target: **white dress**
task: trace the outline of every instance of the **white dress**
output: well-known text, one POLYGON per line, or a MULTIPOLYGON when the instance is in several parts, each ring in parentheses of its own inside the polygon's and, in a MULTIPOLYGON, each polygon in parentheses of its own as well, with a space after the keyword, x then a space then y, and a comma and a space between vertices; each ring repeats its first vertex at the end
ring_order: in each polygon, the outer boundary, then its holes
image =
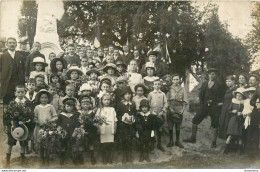
POLYGON ((134 88, 137 84, 141 84, 143 83, 143 79, 141 74, 137 73, 129 73, 131 72, 127 73, 127 75, 129 78, 128 82, 130 87, 133 93, 134 92, 135 92, 134 88))
POLYGON ((114 142, 114 136, 116 127, 116 123, 117 121, 115 109, 112 107, 105 107, 97 109, 96 116, 102 116, 106 117, 106 123, 108 124, 104 124, 100 126, 99 125, 100 138, 100 142, 103 143, 109 143, 114 142))

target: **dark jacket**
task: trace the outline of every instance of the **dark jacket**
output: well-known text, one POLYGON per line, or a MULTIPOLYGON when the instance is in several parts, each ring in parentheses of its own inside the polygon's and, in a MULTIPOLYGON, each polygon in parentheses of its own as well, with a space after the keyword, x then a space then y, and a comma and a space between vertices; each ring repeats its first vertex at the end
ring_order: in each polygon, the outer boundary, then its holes
POLYGON ((0 74, 1 82, 1 87, 0 94, 0 98, 4 97, 7 93, 7 92, 10 82, 9 82, 11 78, 14 73, 12 72, 15 70, 13 70, 15 67, 16 74, 14 75, 17 75, 16 83, 11 83, 14 85, 20 84, 24 84, 25 82, 25 59, 22 53, 16 51, 15 54, 14 61, 10 54, 9 54, 7 50, 1 57, 0 55, 0 68, 1 76, 0 74))

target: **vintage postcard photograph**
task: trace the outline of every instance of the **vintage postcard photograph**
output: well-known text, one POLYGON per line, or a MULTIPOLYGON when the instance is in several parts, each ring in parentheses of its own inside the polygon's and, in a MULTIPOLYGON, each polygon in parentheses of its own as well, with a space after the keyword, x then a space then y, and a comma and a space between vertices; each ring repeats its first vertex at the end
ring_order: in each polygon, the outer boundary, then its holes
POLYGON ((260 1, 105 1, 47 0, 0 0, 0 166, 3 172, 17 169, 29 170, 90 169, 217 169, 237 169, 257 172, 260 167, 260 17, 260 1))

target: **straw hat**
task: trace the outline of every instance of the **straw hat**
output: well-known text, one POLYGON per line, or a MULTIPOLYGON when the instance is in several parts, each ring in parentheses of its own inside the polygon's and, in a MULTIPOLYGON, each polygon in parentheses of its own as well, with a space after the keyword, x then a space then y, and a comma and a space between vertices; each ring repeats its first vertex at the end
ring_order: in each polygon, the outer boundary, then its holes
POLYGON ((30 62, 34 65, 36 65, 38 63, 44 64, 42 65, 45 67, 49 65, 44 61, 45 60, 41 57, 35 57, 33 60, 33 62, 30 62))
POLYGON ((19 125, 21 124, 17 125, 16 127, 12 127, 11 130, 11 134, 13 138, 19 141, 25 141, 28 137, 29 132, 27 127, 23 124, 19 125))

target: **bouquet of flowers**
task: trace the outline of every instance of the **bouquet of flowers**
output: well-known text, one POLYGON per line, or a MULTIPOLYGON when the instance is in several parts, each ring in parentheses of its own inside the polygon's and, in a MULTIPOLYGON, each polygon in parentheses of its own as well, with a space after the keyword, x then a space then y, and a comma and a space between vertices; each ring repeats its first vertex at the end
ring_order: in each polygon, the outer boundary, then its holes
POLYGON ((87 131, 86 133, 84 129, 80 127, 81 128, 75 128, 73 132, 72 137, 74 137, 78 139, 83 138, 87 133, 87 131))
POLYGON ((122 117, 122 122, 129 124, 133 124, 135 121, 135 120, 134 116, 130 115, 127 113, 125 113, 122 117))
POLYGON ((104 116, 100 116, 102 115, 98 116, 95 116, 95 118, 93 120, 94 123, 101 126, 101 125, 105 124, 108 125, 107 120, 108 119, 104 116))

